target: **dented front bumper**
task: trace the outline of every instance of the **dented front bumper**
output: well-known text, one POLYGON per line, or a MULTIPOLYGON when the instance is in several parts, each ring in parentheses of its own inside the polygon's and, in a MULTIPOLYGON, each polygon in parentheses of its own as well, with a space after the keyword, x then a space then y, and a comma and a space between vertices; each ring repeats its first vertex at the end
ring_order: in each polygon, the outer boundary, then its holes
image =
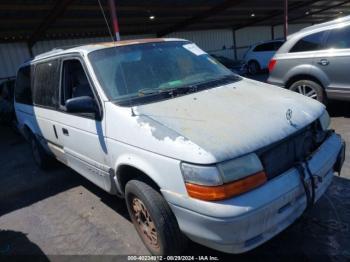
MULTIPOLYGON (((228 253, 241 253, 255 248, 273 237, 291 224, 302 215, 306 207, 306 196, 297 170, 293 168, 274 178, 264 185, 254 190, 228 200, 216 202, 207 202, 189 198, 185 198, 169 192, 162 192, 177 218, 181 230, 192 240, 203 245, 228 253)), ((315 201, 321 197, 331 183, 334 172, 340 170, 343 162, 344 143, 339 135, 333 133, 319 148, 308 163, 311 173, 319 178, 315 190, 315 201)))

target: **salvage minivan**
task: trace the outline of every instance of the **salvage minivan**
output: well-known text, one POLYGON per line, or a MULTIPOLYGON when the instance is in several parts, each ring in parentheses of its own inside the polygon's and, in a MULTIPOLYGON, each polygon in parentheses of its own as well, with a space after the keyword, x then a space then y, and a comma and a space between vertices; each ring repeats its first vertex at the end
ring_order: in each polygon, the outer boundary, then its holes
POLYGON ((330 184, 334 173, 340 173, 345 157, 345 144, 339 135, 329 128, 330 118, 323 104, 294 92, 237 76, 223 66, 193 43, 180 39, 147 39, 94 44, 64 49, 57 49, 38 56, 22 65, 18 70, 15 92, 15 109, 21 132, 30 141, 35 162, 41 167, 47 168, 51 158, 56 158, 109 193, 125 198, 130 217, 139 235, 150 252, 155 255, 180 254, 185 248, 188 239, 217 250, 230 253, 241 253, 255 248, 273 237, 290 225, 320 198, 330 184))

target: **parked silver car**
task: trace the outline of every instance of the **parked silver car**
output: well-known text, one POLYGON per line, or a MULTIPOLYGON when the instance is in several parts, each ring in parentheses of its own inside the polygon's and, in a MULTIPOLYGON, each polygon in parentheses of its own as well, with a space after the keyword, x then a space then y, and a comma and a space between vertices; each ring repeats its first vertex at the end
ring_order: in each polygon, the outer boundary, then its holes
POLYGON ((268 82, 277 85, 285 87, 325 103, 327 99, 350 100, 350 76, 349 72, 350 62, 350 15, 336 20, 308 27, 290 36, 287 42, 282 46, 271 60, 269 64, 269 70, 270 74, 268 82))

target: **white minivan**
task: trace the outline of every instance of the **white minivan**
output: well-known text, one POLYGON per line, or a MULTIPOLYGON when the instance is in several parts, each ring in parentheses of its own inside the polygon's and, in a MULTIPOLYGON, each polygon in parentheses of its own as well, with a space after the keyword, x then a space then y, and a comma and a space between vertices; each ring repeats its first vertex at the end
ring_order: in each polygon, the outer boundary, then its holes
POLYGON ((38 56, 21 66, 18 71, 15 92, 15 108, 20 130, 31 143, 35 162, 41 167, 47 167, 51 158, 56 158, 109 193, 125 198, 130 216, 138 233, 151 253, 156 255, 179 254, 184 250, 188 238, 203 245, 229 253, 241 253, 252 249, 270 239, 291 224, 322 195, 330 184, 334 173, 339 173, 345 158, 345 145, 341 137, 329 129, 330 120, 324 106, 319 102, 290 91, 235 75, 191 42, 180 39, 147 39, 94 44, 66 49, 58 49, 38 56))

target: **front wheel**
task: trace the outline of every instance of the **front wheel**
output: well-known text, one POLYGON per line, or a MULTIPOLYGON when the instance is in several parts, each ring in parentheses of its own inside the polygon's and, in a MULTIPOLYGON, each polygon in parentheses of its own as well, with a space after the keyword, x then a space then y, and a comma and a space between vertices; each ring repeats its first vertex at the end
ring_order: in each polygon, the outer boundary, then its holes
POLYGON ((125 191, 126 202, 130 217, 137 231, 143 242, 152 255, 180 255, 185 248, 187 243, 187 239, 180 230, 177 221, 168 204, 158 191, 157 191, 145 182, 138 180, 132 180, 127 183, 125 191))
POLYGON ((311 80, 301 80, 294 82, 289 88, 290 90, 301 94, 308 97, 316 100, 322 103, 326 104, 326 97, 323 88, 317 83, 311 80))

